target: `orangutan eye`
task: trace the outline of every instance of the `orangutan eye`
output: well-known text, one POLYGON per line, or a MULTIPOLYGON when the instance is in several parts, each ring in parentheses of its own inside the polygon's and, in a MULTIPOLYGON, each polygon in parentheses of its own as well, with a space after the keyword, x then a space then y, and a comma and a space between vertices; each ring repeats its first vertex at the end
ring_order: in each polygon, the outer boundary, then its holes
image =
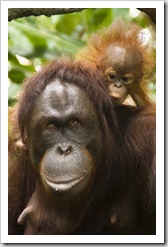
POLYGON ((117 78, 117 74, 114 72, 110 72, 106 75, 108 80, 111 81, 115 81, 117 78))
POLYGON ((77 119, 73 119, 71 120, 70 120, 69 124, 69 128, 74 129, 78 128, 80 125, 80 121, 77 119))
POLYGON ((133 76, 131 74, 127 74, 123 76, 122 79, 123 83, 125 84, 129 84, 133 82, 133 76))
POLYGON ((127 76, 123 76, 122 79, 122 80, 126 82, 130 80, 131 79, 127 76))
POLYGON ((50 131, 54 131, 57 130, 57 123, 53 121, 49 122, 46 126, 46 129, 50 131))

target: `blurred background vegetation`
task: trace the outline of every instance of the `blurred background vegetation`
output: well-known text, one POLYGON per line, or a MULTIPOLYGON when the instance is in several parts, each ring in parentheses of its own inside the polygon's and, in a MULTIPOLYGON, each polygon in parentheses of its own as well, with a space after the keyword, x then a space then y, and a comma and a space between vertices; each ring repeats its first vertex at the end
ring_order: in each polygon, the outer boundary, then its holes
MULTIPOLYGON (((68 54, 73 55, 81 47, 85 45, 90 34, 103 27, 110 25, 113 21, 115 19, 120 16, 126 21, 131 21, 138 24, 143 27, 146 35, 146 40, 151 42, 155 47, 155 30, 149 17, 142 12, 136 9, 121 9, 100 8, 98 9, 87 9, 77 13, 54 15, 50 17, 42 16, 35 17, 33 16, 22 18, 9 22, 8 35, 8 61, 9 65, 8 94, 8 101, 10 106, 15 102, 24 80, 40 69, 41 66, 46 62, 56 58, 63 54, 68 54)), ((151 82, 150 87, 152 87, 152 96, 155 100, 155 82, 151 82)))

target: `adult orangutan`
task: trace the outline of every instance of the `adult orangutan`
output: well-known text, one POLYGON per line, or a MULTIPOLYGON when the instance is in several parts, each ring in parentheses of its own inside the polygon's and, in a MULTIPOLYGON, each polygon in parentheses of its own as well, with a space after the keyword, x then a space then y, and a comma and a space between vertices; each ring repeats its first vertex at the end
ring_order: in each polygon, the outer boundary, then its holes
POLYGON ((138 107, 132 107, 124 105, 119 106, 113 105, 113 100, 109 95, 104 82, 104 78, 99 70, 67 58, 60 58, 42 69, 26 82, 18 103, 11 111, 10 118, 9 151, 9 234, 147 234, 156 234, 155 205, 155 111, 154 106, 138 107))

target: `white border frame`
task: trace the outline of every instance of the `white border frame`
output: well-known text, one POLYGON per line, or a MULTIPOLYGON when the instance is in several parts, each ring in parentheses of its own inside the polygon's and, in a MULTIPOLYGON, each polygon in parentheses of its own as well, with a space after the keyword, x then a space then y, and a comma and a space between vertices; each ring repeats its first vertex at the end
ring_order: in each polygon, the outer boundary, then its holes
POLYGON ((87 1, 20 1, 1 1, 1 78, 1 242, 4 243, 164 243, 164 1, 87 1), (157 188, 156 192, 157 198, 156 208, 157 212, 157 222, 156 235, 123 235, 119 236, 115 235, 61 235, 30 235, 32 236, 24 235, 8 235, 8 169, 7 171, 8 163, 8 144, 7 140, 8 134, 8 78, 8 46, 7 48, 8 40, 8 8, 39 8, 39 6, 42 8, 48 8, 49 6, 53 8, 64 8, 65 6, 71 8, 122 8, 146 8, 156 8, 156 19, 157 23, 156 34, 156 48, 157 52, 156 61, 156 82, 159 81, 159 85, 156 83, 157 130, 156 141, 156 162, 157 166, 156 173, 157 188))

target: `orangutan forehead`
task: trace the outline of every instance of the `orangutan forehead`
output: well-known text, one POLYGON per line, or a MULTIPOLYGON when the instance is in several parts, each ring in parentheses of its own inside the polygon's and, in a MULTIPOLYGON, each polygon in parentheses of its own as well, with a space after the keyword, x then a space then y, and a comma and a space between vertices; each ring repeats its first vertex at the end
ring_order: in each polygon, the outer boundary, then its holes
POLYGON ((108 63, 110 63, 112 67, 117 69, 118 68, 125 67, 123 68, 129 67, 127 68, 134 67, 138 62, 138 65, 141 61, 141 57, 139 53, 134 51, 134 49, 133 48, 128 46, 129 47, 124 47, 117 45, 112 45, 107 48, 106 55, 108 63))

